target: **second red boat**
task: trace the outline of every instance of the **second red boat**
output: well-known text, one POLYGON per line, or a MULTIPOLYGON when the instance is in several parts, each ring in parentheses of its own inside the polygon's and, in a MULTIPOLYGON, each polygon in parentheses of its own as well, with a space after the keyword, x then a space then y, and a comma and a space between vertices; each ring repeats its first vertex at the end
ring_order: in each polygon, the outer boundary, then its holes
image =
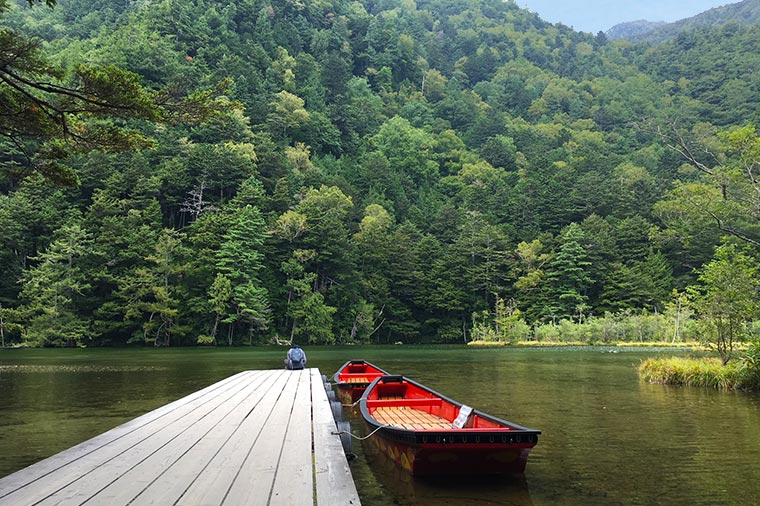
POLYGON ((337 395, 344 404, 352 404, 359 400, 367 387, 375 378, 390 374, 379 367, 363 360, 350 360, 341 366, 333 376, 333 380, 337 388, 337 395))

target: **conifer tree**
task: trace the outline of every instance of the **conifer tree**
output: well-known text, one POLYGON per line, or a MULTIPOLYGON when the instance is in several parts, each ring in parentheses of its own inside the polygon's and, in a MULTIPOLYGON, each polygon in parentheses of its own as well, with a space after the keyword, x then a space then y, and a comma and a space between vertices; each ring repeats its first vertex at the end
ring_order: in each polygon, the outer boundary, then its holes
POLYGON ((80 264, 91 240, 86 232, 78 223, 66 225, 61 229, 56 238, 46 250, 31 260, 39 262, 24 273, 21 297, 23 304, 20 310, 25 318, 24 338, 28 343, 40 346, 71 346, 85 344, 90 334, 89 324, 86 318, 78 313, 76 300, 90 287, 82 270, 80 264))
POLYGON ((173 337, 181 337, 187 330, 181 325, 179 319, 182 288, 180 282, 185 267, 183 261, 183 244, 184 234, 170 229, 164 229, 159 236, 153 252, 145 258, 145 263, 134 270, 133 274, 122 277, 119 284, 119 296, 125 303, 124 309, 125 319, 140 325, 131 340, 135 342, 142 342, 156 346, 171 346, 173 337))
MULTIPOLYGON (((217 271, 228 279, 231 286, 233 306, 224 321, 244 325, 248 343, 252 341, 254 336, 267 329, 270 313, 267 290, 262 286, 260 275, 263 265, 263 255, 262 248, 267 235, 264 221, 258 208, 250 205, 246 205, 232 215, 229 229, 216 256, 217 271)), ((233 344, 234 326, 230 325, 228 333, 228 344, 233 344)))
POLYGON ((232 287, 228 278, 223 274, 219 273, 208 291, 209 303, 214 314, 215 318, 211 332, 212 344, 216 344, 216 339, 219 322, 229 313, 229 307, 232 301, 232 287))
POLYGON ((587 259, 587 254, 582 244, 583 240, 583 233, 579 225, 573 223, 566 228, 561 238, 561 242, 557 252, 547 266, 546 278, 547 286, 546 294, 547 306, 545 310, 545 317, 551 317, 570 318, 579 313, 579 309, 585 306, 588 301, 586 292, 592 281, 587 272, 590 263, 587 259))

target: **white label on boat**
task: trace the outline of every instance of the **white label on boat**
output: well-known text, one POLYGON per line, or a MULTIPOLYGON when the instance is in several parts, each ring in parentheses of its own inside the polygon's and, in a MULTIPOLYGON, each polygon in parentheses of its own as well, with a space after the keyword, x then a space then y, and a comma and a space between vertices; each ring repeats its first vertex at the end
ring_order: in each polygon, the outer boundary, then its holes
POLYGON ((463 428, 467 421, 473 409, 471 406, 462 405, 460 409, 459 413, 455 420, 453 421, 452 426, 459 429, 463 428))

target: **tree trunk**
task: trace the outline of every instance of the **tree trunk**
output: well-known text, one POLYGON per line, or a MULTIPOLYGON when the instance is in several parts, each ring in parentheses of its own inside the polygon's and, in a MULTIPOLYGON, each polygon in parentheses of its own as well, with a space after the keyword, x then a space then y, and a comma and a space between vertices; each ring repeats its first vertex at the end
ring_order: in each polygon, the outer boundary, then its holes
POLYGON ((680 337, 680 323, 681 303, 680 296, 677 301, 677 308, 675 321, 674 328, 673 342, 676 342, 676 339, 680 337))
POLYGON ((3 307, 1 302, 0 305, 0 347, 5 348, 4 331, 5 323, 2 315, 2 311, 3 307))
POLYGON ((352 328, 350 334, 351 342, 355 342, 355 338, 357 333, 358 333, 358 312, 353 322, 352 328))
POLYGON ((216 345, 216 337, 218 329, 219 318, 219 314, 217 312, 215 319, 211 334, 213 339, 214 345, 216 345))

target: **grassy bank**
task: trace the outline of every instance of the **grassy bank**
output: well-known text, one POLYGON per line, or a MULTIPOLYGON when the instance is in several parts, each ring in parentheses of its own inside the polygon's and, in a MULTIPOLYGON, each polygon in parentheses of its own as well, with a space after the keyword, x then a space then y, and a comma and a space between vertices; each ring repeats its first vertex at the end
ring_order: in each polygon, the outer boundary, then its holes
POLYGON ((501 347, 505 346, 528 347, 540 347, 577 346, 604 346, 627 347, 644 347, 649 348, 653 347, 695 349, 704 349, 703 345, 697 342, 681 342, 659 341, 642 342, 624 341, 607 342, 601 341, 531 341, 523 340, 515 342, 501 341, 473 340, 467 343, 469 346, 482 347, 501 347))
POLYGON ((639 375, 642 380, 652 383, 689 386, 707 387, 725 390, 745 389, 750 390, 756 390, 759 385, 756 375, 749 374, 743 363, 736 361, 723 366, 719 358, 673 358, 653 358, 643 361, 638 368, 639 375))

